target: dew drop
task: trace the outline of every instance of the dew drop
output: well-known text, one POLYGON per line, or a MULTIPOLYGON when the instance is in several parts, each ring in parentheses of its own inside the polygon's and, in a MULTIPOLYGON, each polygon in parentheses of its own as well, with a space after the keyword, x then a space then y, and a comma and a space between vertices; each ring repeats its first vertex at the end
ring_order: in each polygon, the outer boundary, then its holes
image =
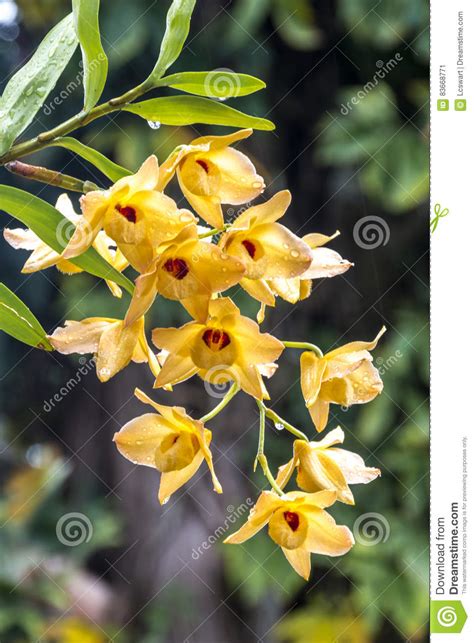
POLYGON ((147 122, 150 128, 154 130, 156 130, 160 128, 161 126, 161 122, 159 121, 148 120, 147 122))
POLYGON ((300 253, 296 250, 291 250, 290 255, 294 258, 298 258, 300 253))
POLYGON ((275 423, 275 429, 278 429, 276 430, 280 431, 284 429, 284 425, 280 423, 275 423))

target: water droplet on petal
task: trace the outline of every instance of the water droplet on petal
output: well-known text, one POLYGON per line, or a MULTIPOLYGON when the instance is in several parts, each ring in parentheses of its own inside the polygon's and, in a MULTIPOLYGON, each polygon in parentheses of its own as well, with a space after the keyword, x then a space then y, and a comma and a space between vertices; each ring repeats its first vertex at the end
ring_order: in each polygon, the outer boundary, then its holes
POLYGON ((296 250, 291 250, 290 255, 294 258, 298 258, 300 253, 296 250))
POLYGON ((150 128, 154 130, 156 130, 160 128, 161 127, 161 123, 160 121, 156 121, 148 120, 147 122, 150 128))

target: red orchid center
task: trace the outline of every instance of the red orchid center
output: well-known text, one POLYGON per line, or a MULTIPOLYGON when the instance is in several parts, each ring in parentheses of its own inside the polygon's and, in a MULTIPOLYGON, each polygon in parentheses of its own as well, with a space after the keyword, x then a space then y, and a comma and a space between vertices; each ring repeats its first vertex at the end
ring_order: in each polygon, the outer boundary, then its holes
POLYGON ((180 280, 184 279, 189 272, 188 266, 185 260, 180 258, 169 258, 163 265, 163 269, 167 272, 171 274, 175 279, 180 280))
POLYGON ((203 168, 203 169, 208 175, 209 171, 209 166, 207 162, 201 159, 198 159, 196 162, 199 166, 203 168))
POLYGON ((210 350, 215 352, 219 351, 223 349, 230 344, 231 340, 228 334, 224 331, 217 329, 206 329, 201 337, 210 350))
POLYGON ((123 207, 119 205, 121 204, 117 204, 115 208, 121 215, 125 217, 128 221, 132 223, 136 223, 137 217, 135 208, 134 208, 130 206, 125 206, 123 207))
POLYGON ((242 241, 242 244, 251 258, 254 259, 257 250, 256 245, 251 241, 246 239, 242 241))
POLYGON ((283 515, 285 520, 289 526, 292 531, 294 532, 298 529, 300 521, 297 513, 289 511, 285 511, 283 515))

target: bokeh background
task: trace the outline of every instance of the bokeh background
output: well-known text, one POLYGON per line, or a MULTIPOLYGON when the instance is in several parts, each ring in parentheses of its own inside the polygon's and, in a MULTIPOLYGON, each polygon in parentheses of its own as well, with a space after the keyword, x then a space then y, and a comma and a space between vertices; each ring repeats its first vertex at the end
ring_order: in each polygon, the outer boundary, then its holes
MULTIPOLYGON (((228 69, 257 75, 267 81, 268 89, 230 104, 275 121, 275 133, 256 133, 243 147, 268 183, 267 195, 288 187, 294 196, 286 224, 301 234, 315 230, 329 234, 338 229, 343 233, 331 245, 356 266, 343 276, 317 283, 311 298, 293 307, 283 302, 266 316, 265 328, 281 338, 313 341, 326 349, 354 339, 371 339, 383 324, 389 328, 374 356, 385 383, 384 393, 371 404, 348 410, 333 407, 329 427, 343 426, 348 446, 383 471, 382 477, 365 488, 355 487, 356 507, 336 506, 336 519, 354 528, 357 542, 351 553, 339 560, 313 556, 313 573, 306 584, 289 567, 279 549, 264 533, 240 547, 221 544, 230 519, 254 501, 265 479, 251 471, 257 444, 257 414, 252 401, 241 393, 211 425, 214 431, 216 470, 226 491, 222 497, 211 493, 207 474, 197 478, 161 509, 156 500, 158 474, 132 466, 117 453, 110 439, 122 424, 144 410, 130 396, 136 385, 150 392, 153 381, 145 366, 133 365, 105 385, 100 385, 88 359, 33 352, 4 335, 0 336, 0 484, 0 640, 5 643, 42 640, 70 643, 185 641, 212 643, 246 641, 302 643, 426 641, 428 636, 428 215, 428 2, 381 0, 198 0, 188 44, 173 71, 228 69), (71 512, 82 514, 88 532, 74 547, 57 535, 58 521, 71 512), (383 80, 373 76, 395 59, 383 80), (355 96, 360 101, 349 109, 341 107, 355 96), (60 390, 61 401, 49 403, 60 390)), ((0 254, 2 280, 27 303, 49 331, 66 319, 122 315, 127 303, 111 299, 105 286, 86 274, 67 278, 53 269, 27 277, 19 272, 26 256, 4 244, 0 254)), ((101 18, 111 71, 105 97, 112 97, 143 80, 156 59, 168 2, 163 0, 103 0, 101 18)), ((138 118, 126 114, 104 118, 81 131, 79 138, 133 170, 152 152, 162 159, 176 146, 212 129, 200 127, 150 129, 138 118)), ((50 26, 69 11, 69 0, 0 0, 0 59, 2 84, 33 50, 50 26)), ((313 436, 314 431, 303 404, 298 381, 298 351, 286 355, 270 385, 276 411, 313 436)), ((106 185, 99 173, 68 152, 51 149, 35 156, 33 161, 106 185)), ((173 399, 199 417, 217 401, 204 395, 202 382, 195 379, 176 387, 173 399)), ((49 114, 40 113, 29 131, 41 131, 80 110, 82 97, 80 86, 49 114)), ((272 468, 289 459, 291 436, 268 427, 267 452, 272 468)), ((162 300, 155 305, 149 327, 184 323, 186 316, 175 303, 162 300)), ((1 181, 27 189, 54 203, 58 190, 17 180, 1 168, 1 181)), ((78 76, 78 52, 58 85, 57 92, 78 76)), ((235 295, 246 314, 255 314, 257 307, 237 289, 235 295)), ((160 391, 155 397, 169 402, 169 394, 160 391)), ((2 228, 11 222, 1 213, 2 228)))

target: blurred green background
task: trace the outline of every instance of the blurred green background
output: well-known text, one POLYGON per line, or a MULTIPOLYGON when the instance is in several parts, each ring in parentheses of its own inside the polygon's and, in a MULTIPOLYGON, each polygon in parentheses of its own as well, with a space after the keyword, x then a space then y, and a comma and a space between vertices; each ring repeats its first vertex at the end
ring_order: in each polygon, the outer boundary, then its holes
MULTIPOLYGON (((185 641, 213 643, 243 641, 303 643, 428 641, 428 89, 428 2, 353 0, 321 1, 299 0, 198 0, 188 44, 173 71, 228 69, 256 75, 267 82, 268 89, 230 104, 247 112, 272 119, 278 127, 274 133, 256 133, 243 147, 267 181, 269 195, 286 186, 293 192, 293 204, 285 222, 296 232, 343 233, 330 245, 356 264, 345 276, 316 283, 312 297, 294 307, 284 302, 268 313, 264 328, 281 338, 313 341, 325 349, 355 339, 371 339, 384 323, 389 330, 374 355, 386 385, 383 394, 371 404, 349 410, 333 407, 329 428, 341 425, 346 432, 346 446, 361 453, 368 465, 382 468, 382 477, 365 488, 355 486, 356 507, 337 506, 332 513, 356 533, 356 547, 341 560, 313 556, 313 572, 307 585, 290 569, 281 552, 264 533, 240 547, 221 544, 230 519, 256 498, 264 480, 251 470, 257 444, 257 416, 251 400, 241 394, 210 425, 214 432, 216 470, 226 492, 222 497, 211 493, 208 475, 195 479, 162 509, 156 501, 158 474, 132 466, 117 453, 110 439, 122 424, 144 410, 129 397, 136 385, 150 393, 153 379, 144 366, 133 365, 105 385, 100 385, 88 359, 34 352, 0 335, 0 448, 2 493, 0 503, 0 641, 7 643, 42 640, 70 643, 185 641), (61 519, 69 513, 80 513, 87 532, 83 543, 71 546, 57 535, 61 519), (374 76, 389 67, 384 79, 374 76)), ((0 256, 2 280, 29 305, 50 332, 66 318, 122 315, 127 303, 111 299, 106 287, 85 274, 67 278, 53 269, 27 277, 19 273, 26 256, 4 244, 0 256)), ((162 0, 103 0, 101 20, 111 70, 105 97, 112 97, 141 82, 154 64, 169 2, 162 0)), ((80 133, 81 139, 133 170, 152 152, 162 160, 175 146, 211 130, 201 127, 151 129, 132 115, 123 114, 95 122, 80 133)), ((2 85, 32 51, 49 28, 69 11, 69 0, 0 0, 0 60, 2 85)), ((285 356, 270 384, 275 409, 313 437, 315 434, 299 392, 297 352, 285 356)), ((68 152, 50 149, 35 156, 33 161, 106 185, 99 173, 68 152)), ((194 379, 175 388, 173 400, 199 416, 217 402, 203 395, 203 383, 194 379)), ((81 110, 80 84, 61 105, 40 114, 29 131, 44 130, 81 110)), ((267 454, 273 468, 289 459, 292 437, 268 427, 267 454)), ((155 305, 149 327, 183 323, 187 318, 176 303, 162 300, 155 305)), ((15 179, 2 168, 0 181, 27 189, 54 203, 58 191, 15 179)), ((80 56, 77 52, 56 91, 77 78, 80 56)), ((234 296, 247 314, 256 314, 256 305, 237 290, 234 296)), ((154 397, 169 403, 169 394, 159 392, 154 397)), ((11 221, 2 213, 2 228, 11 221)))

